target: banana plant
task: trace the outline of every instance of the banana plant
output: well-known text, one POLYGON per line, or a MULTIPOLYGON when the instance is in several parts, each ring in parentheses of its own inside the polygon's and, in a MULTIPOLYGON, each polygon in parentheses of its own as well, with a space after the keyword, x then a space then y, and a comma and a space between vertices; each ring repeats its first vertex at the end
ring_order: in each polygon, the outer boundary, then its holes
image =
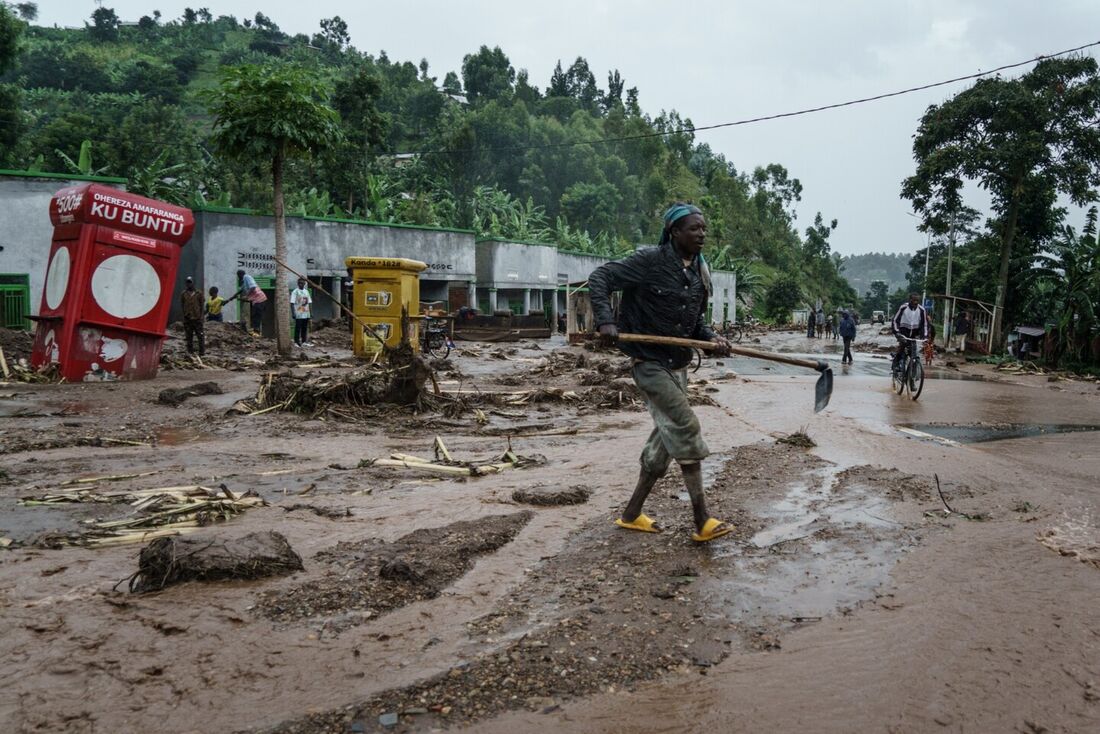
POLYGON ((106 174, 109 169, 109 165, 95 170, 92 163, 92 142, 89 140, 84 140, 81 145, 80 151, 78 157, 78 161, 74 162, 69 156, 59 149, 55 149, 56 154, 69 169, 69 172, 83 176, 100 176, 106 174))

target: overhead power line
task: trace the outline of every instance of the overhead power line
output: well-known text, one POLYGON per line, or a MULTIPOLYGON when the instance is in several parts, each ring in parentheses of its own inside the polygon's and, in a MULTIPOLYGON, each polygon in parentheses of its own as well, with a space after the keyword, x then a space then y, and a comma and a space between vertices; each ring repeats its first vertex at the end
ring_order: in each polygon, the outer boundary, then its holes
POLYGON ((1044 60, 1082 51, 1100 45, 1100 40, 1073 48, 1039 56, 988 70, 891 92, 794 111, 747 118, 735 121, 698 126, 686 126, 671 130, 584 141, 573 141, 557 143, 489 148, 476 148, 453 150, 409 151, 417 155, 451 154, 481 152, 510 152, 623 142, 732 127, 810 114, 835 109, 863 104, 922 91, 991 75, 1044 60))

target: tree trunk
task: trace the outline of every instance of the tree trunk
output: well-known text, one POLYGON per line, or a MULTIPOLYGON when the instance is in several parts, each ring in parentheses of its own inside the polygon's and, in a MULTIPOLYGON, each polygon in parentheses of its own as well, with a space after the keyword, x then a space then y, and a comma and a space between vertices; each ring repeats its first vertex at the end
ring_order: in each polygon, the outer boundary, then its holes
POLYGON ((991 354, 997 354, 1004 350, 1005 342, 1005 335, 1003 331, 1004 309, 1007 292, 1011 255, 1022 195, 1022 186, 1023 176, 1019 174, 1013 182, 1011 198, 1002 236, 1000 265, 995 303, 994 316, 991 327, 993 340, 991 354))
POLYGON ((283 185, 284 151, 280 149, 273 158, 272 167, 274 203, 275 237, 276 275, 274 287, 275 293, 275 330, 277 342, 277 349, 280 355, 287 356, 291 354, 289 293, 287 288, 289 273, 282 264, 288 262, 283 185))

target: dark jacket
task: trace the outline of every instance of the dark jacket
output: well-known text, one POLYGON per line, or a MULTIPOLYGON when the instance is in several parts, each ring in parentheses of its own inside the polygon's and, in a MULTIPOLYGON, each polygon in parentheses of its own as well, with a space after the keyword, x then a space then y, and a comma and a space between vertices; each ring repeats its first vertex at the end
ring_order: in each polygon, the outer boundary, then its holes
POLYGON ((965 336, 969 335, 971 323, 969 317, 961 313, 955 322, 955 334, 957 335, 965 336))
MULTIPOLYGON (((670 244, 641 250, 622 260, 605 263, 590 274, 588 284, 596 327, 616 322, 611 306, 610 297, 613 291, 622 290, 622 298, 617 326, 622 332, 711 340, 714 336, 704 317, 710 293, 710 276, 706 265, 698 256, 689 267, 684 267, 679 255, 670 244)), ((692 361, 692 350, 684 348, 632 343, 620 343, 621 350, 637 359, 659 362, 672 370, 684 367, 692 361)))
POLYGON ((854 320, 851 316, 846 314, 842 318, 839 324, 839 335, 843 338, 851 339, 855 338, 857 331, 856 324, 854 320))
POLYGON ((180 296, 183 316, 184 320, 198 321, 202 320, 205 309, 205 301, 203 293, 197 289, 189 291, 185 289, 180 296))

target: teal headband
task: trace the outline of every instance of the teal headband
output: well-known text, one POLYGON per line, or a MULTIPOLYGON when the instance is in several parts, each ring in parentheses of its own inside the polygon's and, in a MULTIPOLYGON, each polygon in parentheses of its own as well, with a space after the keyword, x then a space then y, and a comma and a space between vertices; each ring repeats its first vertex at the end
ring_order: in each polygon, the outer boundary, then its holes
POLYGON ((660 244, 665 244, 671 240, 670 231, 673 224, 678 220, 686 216, 693 214, 702 214, 701 209, 689 204, 677 203, 672 206, 664 213, 663 218, 664 225, 662 234, 660 244))
POLYGON ((691 214, 702 214, 701 210, 693 205, 685 204, 676 204, 669 208, 663 216, 663 219, 666 229, 670 227, 676 221, 691 214))

